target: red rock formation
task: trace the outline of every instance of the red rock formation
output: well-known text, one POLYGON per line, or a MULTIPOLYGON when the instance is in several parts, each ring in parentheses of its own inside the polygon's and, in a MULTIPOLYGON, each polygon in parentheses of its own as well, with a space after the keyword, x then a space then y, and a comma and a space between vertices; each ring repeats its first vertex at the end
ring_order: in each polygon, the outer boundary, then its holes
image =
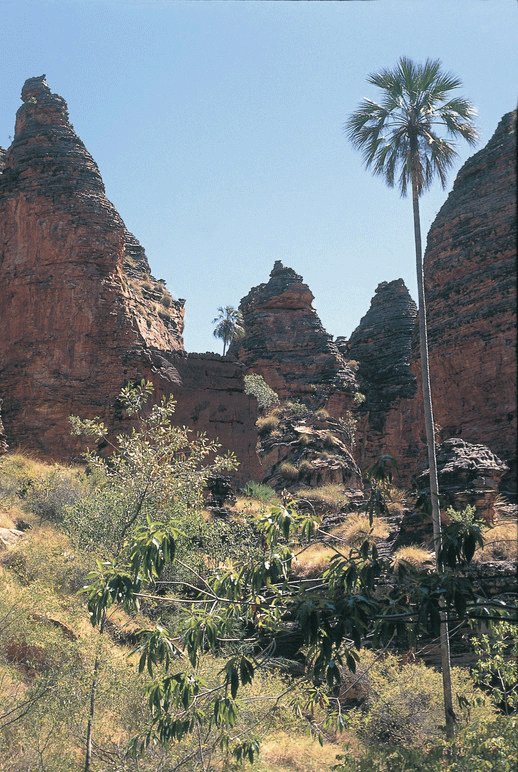
POLYGON ((230 353, 243 363, 248 371, 260 374, 281 399, 297 399, 314 397, 318 394, 328 400, 334 394, 337 412, 352 404, 353 394, 357 389, 353 368, 348 365, 329 334, 324 329, 316 312, 312 306, 313 296, 309 288, 295 271, 276 261, 268 282, 255 287, 241 302, 240 307, 244 319, 245 336, 231 344, 230 353))
POLYGON ((424 262, 426 279, 430 361, 435 420, 440 428, 440 438, 461 437, 465 440, 486 445, 511 467, 511 478, 516 471, 516 397, 517 393, 516 326, 516 111, 504 116, 489 143, 465 163, 458 175, 452 191, 431 227, 424 262))
POLYGON ((78 440, 69 435, 68 417, 72 412, 84 416, 101 415, 112 427, 117 421, 116 397, 125 381, 151 377, 159 393, 173 393, 178 400, 177 413, 179 422, 196 426, 219 438, 228 449, 233 448, 252 476, 258 469, 255 454, 255 411, 243 390, 241 367, 216 356, 188 356, 183 349, 184 300, 174 300, 161 282, 152 277, 143 248, 127 230, 112 204, 107 200, 99 170, 69 122, 65 100, 51 92, 43 77, 29 79, 22 89, 23 104, 17 113, 15 138, 4 159, 4 168, 0 176, 0 323, 0 394, 4 397, 3 418, 8 441, 65 460, 79 452, 78 440))
MULTIPOLYGON (((516 112, 503 117, 490 143, 464 164, 447 199, 430 230, 424 264, 426 280, 431 379, 438 442, 455 437, 487 446, 512 469, 502 487, 515 489, 516 449, 516 141, 515 136, 516 112)), ((395 341, 392 299, 384 296, 390 284, 373 299, 371 309, 348 344, 348 355, 358 360, 361 388, 368 394, 364 409, 368 411, 358 425, 358 458, 362 461, 377 448, 378 453, 392 453, 397 459, 402 482, 409 483, 413 474, 427 465, 417 328, 416 322, 412 341, 411 370, 417 383, 417 396, 410 399, 406 391, 410 384, 405 379, 393 389, 389 355, 395 341)), ((406 347, 410 341, 409 330, 405 327, 406 347)))
MULTIPOLYGON (((357 430, 357 457, 362 466, 384 453, 395 453, 401 444, 399 428, 395 439, 391 409, 406 399, 412 399, 417 391, 416 379, 410 369, 411 345, 418 310, 401 278, 388 283, 384 282, 378 286, 369 310, 347 342, 340 347, 347 357, 358 362, 357 378, 360 390, 365 396, 365 402, 361 405, 357 430)), ((413 455, 410 464, 416 462, 413 455)))
MULTIPOLYGON (((474 445, 456 437, 443 442, 437 449, 437 460, 439 487, 442 504, 442 516, 445 521, 450 520, 445 510, 450 506, 460 512, 468 506, 474 506, 478 513, 491 523, 496 519, 495 506, 500 483, 508 468, 503 462, 484 445, 474 445)), ((426 490, 429 486, 429 468, 418 476, 417 485, 426 490)))

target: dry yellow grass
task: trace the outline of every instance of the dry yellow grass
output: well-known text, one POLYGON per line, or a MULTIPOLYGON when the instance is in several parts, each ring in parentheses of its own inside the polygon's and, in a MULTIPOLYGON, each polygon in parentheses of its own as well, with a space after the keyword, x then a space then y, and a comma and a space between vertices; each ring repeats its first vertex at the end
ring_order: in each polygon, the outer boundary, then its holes
POLYGON ((516 522, 508 521, 510 522, 501 522, 494 527, 489 529, 483 534, 484 538, 484 547, 476 551, 474 556, 474 560, 480 562, 491 560, 517 560, 518 554, 517 526, 516 522))
POLYGON ((253 768, 260 772, 328 772, 332 765, 337 763, 337 756, 341 751, 340 745, 332 743, 325 743, 322 747, 317 741, 305 736, 282 733, 273 736, 269 735, 261 744, 261 752, 257 763, 253 768))
POLYGON ((297 498, 303 499, 307 499, 317 505, 323 505, 328 508, 337 511, 347 504, 348 498, 344 491, 343 486, 336 484, 329 484, 316 488, 304 488, 297 491, 297 498))
POLYGON ((372 526, 369 522, 369 517, 363 514, 354 513, 347 516, 345 521, 331 530, 330 535, 335 537, 350 546, 357 546, 362 543, 367 539, 372 542, 382 540, 388 537, 390 530, 388 524, 379 518, 373 518, 372 526))
POLYGON ((296 576, 307 578, 311 578, 321 576, 323 572, 328 566, 329 560, 337 553, 332 548, 320 543, 310 545, 310 546, 298 555, 297 561, 293 566, 293 571, 296 576))
POLYGON ((415 570, 421 570, 428 564, 432 564, 434 560, 434 556, 432 552, 416 545, 409 545, 404 547, 400 547, 394 554, 392 558, 392 562, 393 570, 396 571, 402 562, 410 564, 415 570))

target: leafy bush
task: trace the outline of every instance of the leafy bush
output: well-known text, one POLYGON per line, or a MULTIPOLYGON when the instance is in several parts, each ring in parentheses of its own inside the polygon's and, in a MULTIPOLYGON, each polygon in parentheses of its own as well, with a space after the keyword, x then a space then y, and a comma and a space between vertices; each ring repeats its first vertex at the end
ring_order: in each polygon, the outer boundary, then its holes
MULTIPOLYGON (((360 678, 363 671, 368 687, 368 697, 361 707, 350 710, 351 725, 368 745, 402 746, 408 748, 424 747, 435 738, 440 738, 444 719, 444 709, 442 699, 441 674, 421 661, 401 666, 394 655, 386 654, 378 658, 373 652, 365 652, 361 659, 361 668, 356 669, 360 678)), ((455 667, 452 671, 454 691, 460 699, 457 711, 459 720, 466 722, 469 716, 474 720, 488 719, 494 712, 488 702, 476 689, 467 672, 455 667)))
POLYGON ((488 691, 495 705, 508 714, 518 709, 518 640, 515 627, 507 621, 493 623, 488 633, 471 638, 471 643, 478 659, 472 671, 474 682, 488 691))
POLYGON ((275 405, 279 403, 279 398, 275 391, 269 386, 261 375, 257 374, 244 375, 245 389, 245 393, 257 399, 259 409, 264 412, 271 410, 275 405))
POLYGON ((287 410, 295 417, 303 417, 307 416, 310 412, 309 408, 303 403, 299 401, 287 401, 286 406, 287 410))
POLYGON ((49 465, 19 454, 13 454, 5 457, 0 463, 0 495, 7 500, 20 500, 25 512, 35 514, 41 521, 60 522, 66 508, 85 496, 92 489, 92 483, 80 468, 70 468, 60 465, 49 465))
MULTIPOLYGON (((233 455, 217 456, 218 445, 202 434, 192 438, 190 430, 173 425, 175 403, 172 398, 164 399, 145 414, 144 409, 153 389, 152 384, 143 382, 136 386, 129 386, 122 390, 119 399, 128 416, 133 417, 137 426, 131 434, 120 434, 108 460, 91 453, 86 454, 89 465, 96 470, 101 482, 90 496, 67 508, 64 514, 63 527, 79 547, 86 550, 105 550, 116 554, 126 539, 150 517, 156 522, 179 526, 187 515, 201 511, 203 504, 203 491, 209 474, 236 467, 233 455), (212 465, 204 465, 209 455, 213 455, 212 465)), ((107 431, 102 422, 71 417, 71 423, 75 433, 107 439, 107 431)))
POLYGON ((273 502, 276 498, 277 495, 274 489, 267 485, 253 481, 249 481, 242 487, 241 491, 246 497, 255 499, 256 500, 265 503, 273 502))

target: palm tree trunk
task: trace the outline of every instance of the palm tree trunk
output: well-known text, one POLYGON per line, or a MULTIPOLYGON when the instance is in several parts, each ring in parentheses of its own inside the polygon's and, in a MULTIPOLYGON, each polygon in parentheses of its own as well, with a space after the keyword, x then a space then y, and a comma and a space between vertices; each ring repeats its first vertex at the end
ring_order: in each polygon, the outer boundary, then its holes
MULTIPOLYGON (((438 555, 441 547, 441 523, 437 467, 435 445, 435 434, 430 379, 428 345, 425 293, 419 206, 419 197, 416 178, 412 169, 412 189, 418 294, 420 351, 425 425, 430 475, 430 491, 432 511, 433 532, 437 571, 439 571, 438 555)), ((447 615, 443 610, 441 614, 440 637, 441 665, 443 684, 444 706, 447 737, 453 738, 455 730, 455 716, 453 708, 453 701, 451 677, 451 663, 447 615)))

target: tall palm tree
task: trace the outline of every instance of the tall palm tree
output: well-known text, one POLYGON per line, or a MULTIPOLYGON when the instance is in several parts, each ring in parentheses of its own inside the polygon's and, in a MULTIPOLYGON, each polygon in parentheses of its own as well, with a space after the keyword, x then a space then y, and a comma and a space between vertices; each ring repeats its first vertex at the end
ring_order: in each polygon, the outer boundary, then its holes
POLYGON ((235 309, 232 306, 218 307, 219 316, 212 320, 212 324, 217 324, 213 332, 214 336, 223 340, 223 357, 225 355, 227 348, 233 340, 243 337, 245 333, 242 314, 239 310, 235 309))
MULTIPOLYGON (((419 312, 419 334, 425 423, 430 474, 430 487, 435 551, 437 557, 441 546, 441 519, 440 515, 433 412, 430 382, 425 295, 419 205, 419 196, 430 187, 435 177, 439 177, 442 187, 446 187, 446 173, 456 159, 455 139, 462 138, 472 145, 476 142, 478 134, 473 124, 475 110, 468 100, 450 93, 461 86, 461 81, 451 74, 442 72, 440 60, 427 60, 424 66, 402 56, 394 69, 387 68, 368 76, 367 81, 382 90, 381 104, 365 98, 345 124, 346 132, 355 147, 362 151, 365 167, 384 178, 390 188, 398 184, 402 196, 406 195, 410 183, 412 194, 419 312)), ((441 638, 443 679, 447 733, 451 737, 454 732, 454 717, 451 690, 449 646, 447 625, 444 621, 441 638)))

